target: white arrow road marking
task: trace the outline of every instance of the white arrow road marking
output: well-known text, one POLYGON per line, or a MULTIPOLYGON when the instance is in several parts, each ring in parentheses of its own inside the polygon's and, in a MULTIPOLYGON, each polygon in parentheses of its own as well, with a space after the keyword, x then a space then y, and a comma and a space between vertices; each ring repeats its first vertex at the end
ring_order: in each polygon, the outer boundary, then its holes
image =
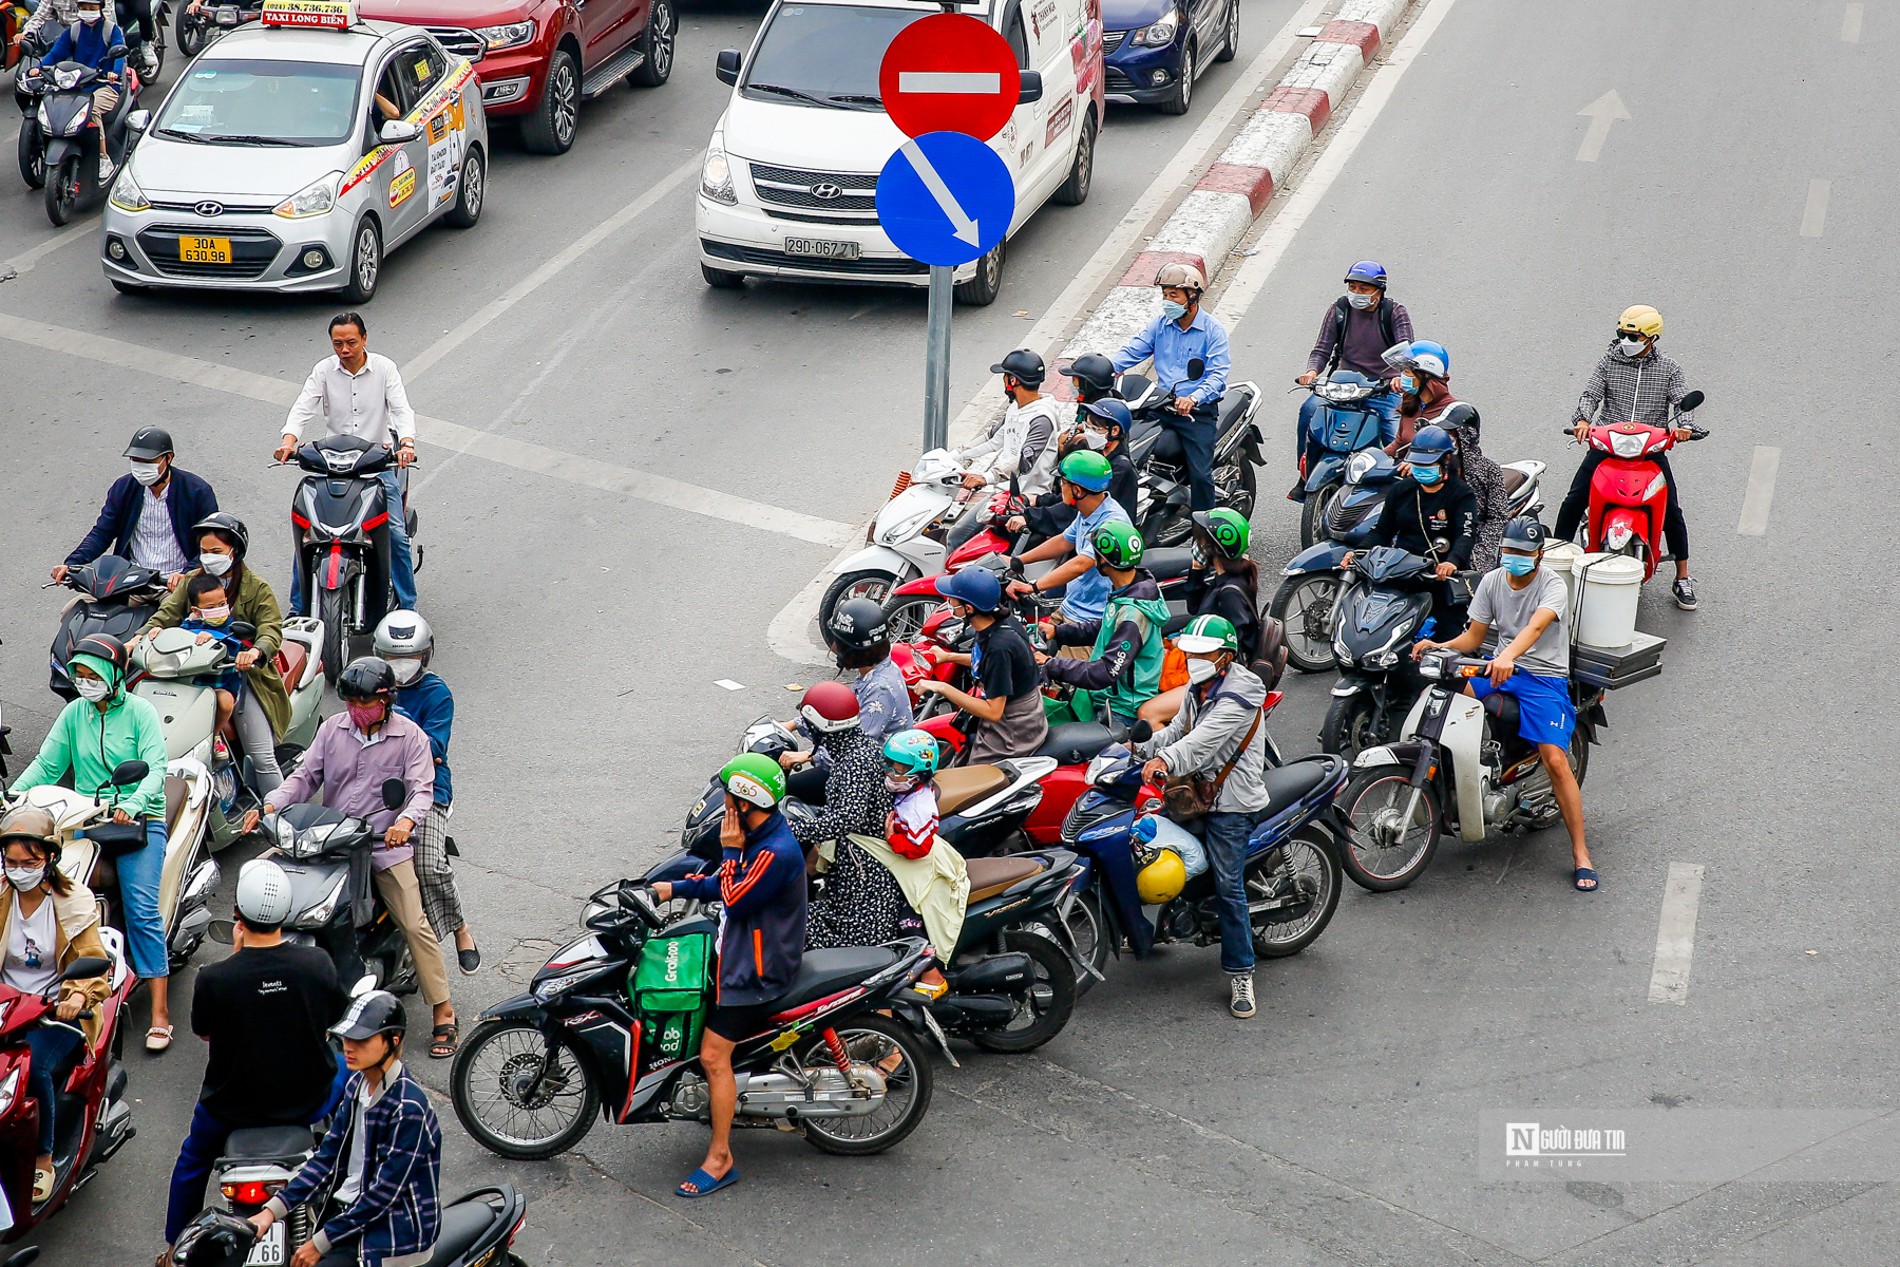
POLYGON ((911 71, 899 73, 899 91, 905 93, 1000 95, 1000 74, 992 72, 936 72, 911 71))
POLYGON ((1593 163, 1597 161, 1614 122, 1631 120, 1631 116, 1613 89, 1578 112, 1579 116, 1591 118, 1591 125, 1576 155, 1576 161, 1593 163))
POLYGON ((961 207, 943 179, 914 140, 907 140, 901 148, 912 168, 953 226, 953 236, 974 247, 980 243, 978 224, 961 207))

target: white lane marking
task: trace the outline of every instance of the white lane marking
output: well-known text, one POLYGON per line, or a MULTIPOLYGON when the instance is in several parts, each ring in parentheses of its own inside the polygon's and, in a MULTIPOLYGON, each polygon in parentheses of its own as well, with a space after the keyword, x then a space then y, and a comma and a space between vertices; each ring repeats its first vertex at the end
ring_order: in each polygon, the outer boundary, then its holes
POLYGON ((737 682, 729 679, 717 679, 713 684, 729 691, 739 691, 745 689, 743 684, 737 682))
POLYGON ((1699 900, 1704 874, 1703 865, 1671 862, 1660 917, 1649 997, 1651 1003, 1686 1004, 1699 900))
POLYGON ((101 231, 102 217, 95 215, 70 226, 32 248, 10 259, 0 262, 0 274, 10 270, 18 274, 23 274, 31 270, 41 259, 73 241, 89 234, 97 234, 101 231))
POLYGON ((1841 42, 1857 43, 1860 39, 1865 7, 1864 3, 1850 3, 1845 5, 1840 36, 1841 42))
POLYGON ((907 71, 899 73, 898 82, 899 91, 905 93, 967 94, 975 95, 995 95, 1000 93, 1000 75, 996 73, 972 72, 940 72, 907 71))
POLYGON ((1218 313, 1231 330, 1236 328, 1293 241, 1362 142, 1395 92, 1400 80, 1454 6, 1457 0, 1428 0, 1400 42, 1373 75, 1337 132, 1261 234, 1251 256, 1246 257, 1218 301, 1218 313))
POLYGON ((577 261, 584 254, 645 212, 702 168, 703 155, 693 157, 655 183, 639 197, 564 248, 495 300, 490 302, 402 366, 406 382, 412 382, 523 299, 577 261))
POLYGON ((944 180, 915 140, 908 140, 900 147, 911 167, 953 227, 953 237, 974 246, 978 245, 980 238, 978 223, 965 212, 944 180))
POLYGON ((1799 232, 1802 237, 1817 238, 1823 235, 1831 189, 1831 180, 1811 179, 1809 184, 1807 197, 1799 232))
MULTIPOLYGON (((444 419, 418 416, 418 431, 423 443, 585 486, 823 545, 839 547, 859 534, 853 527, 632 468, 621 467, 512 438, 499 436, 444 419)), ((287 409, 299 393, 299 384, 73 329, 30 323, 8 314, 0 318, 0 339, 219 391, 287 409)))
POLYGON ((1578 112, 1578 116, 1591 118, 1590 126, 1577 152, 1576 161, 1593 163, 1597 161, 1614 123, 1618 121, 1629 121, 1631 117, 1615 90, 1611 90, 1578 112))
POLYGON ((1737 529, 1739 535, 1764 536, 1769 516, 1781 453, 1780 447, 1755 446, 1742 508, 1737 529))

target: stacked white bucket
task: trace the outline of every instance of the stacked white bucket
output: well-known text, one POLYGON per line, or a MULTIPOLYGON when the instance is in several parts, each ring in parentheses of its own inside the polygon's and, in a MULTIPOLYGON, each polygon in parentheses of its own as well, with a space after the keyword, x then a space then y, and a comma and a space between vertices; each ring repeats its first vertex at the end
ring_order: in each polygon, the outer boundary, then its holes
POLYGON ((1572 641, 1588 646, 1615 650, 1630 646, 1635 636, 1638 603, 1644 578, 1644 566, 1633 558, 1605 553, 1587 553, 1575 544, 1566 542, 1547 548, 1542 563, 1565 578, 1572 641))

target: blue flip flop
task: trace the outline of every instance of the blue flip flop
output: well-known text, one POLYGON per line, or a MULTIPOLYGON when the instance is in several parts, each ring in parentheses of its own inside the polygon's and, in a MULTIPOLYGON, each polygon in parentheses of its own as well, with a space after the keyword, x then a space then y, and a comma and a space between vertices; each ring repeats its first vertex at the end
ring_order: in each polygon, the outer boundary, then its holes
POLYGON ((708 1196, 737 1182, 741 1176, 735 1165, 723 1177, 716 1179, 703 1168, 698 1168, 680 1185, 676 1188, 676 1195, 690 1200, 708 1196), (690 1191, 686 1186, 690 1184, 696 1190, 690 1191))
POLYGON ((1584 867, 1575 869, 1573 880, 1574 887, 1581 892, 1596 892, 1599 887, 1599 878, 1596 872, 1590 868, 1584 867))

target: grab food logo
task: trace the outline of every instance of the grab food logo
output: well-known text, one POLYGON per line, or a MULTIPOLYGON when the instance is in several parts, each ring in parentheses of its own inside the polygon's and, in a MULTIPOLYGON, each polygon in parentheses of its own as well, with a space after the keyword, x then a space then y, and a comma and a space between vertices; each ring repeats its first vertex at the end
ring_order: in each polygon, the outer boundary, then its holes
POLYGON ((680 943, 676 940, 669 943, 666 951, 664 980, 670 985, 677 985, 679 981, 680 955, 680 943))

